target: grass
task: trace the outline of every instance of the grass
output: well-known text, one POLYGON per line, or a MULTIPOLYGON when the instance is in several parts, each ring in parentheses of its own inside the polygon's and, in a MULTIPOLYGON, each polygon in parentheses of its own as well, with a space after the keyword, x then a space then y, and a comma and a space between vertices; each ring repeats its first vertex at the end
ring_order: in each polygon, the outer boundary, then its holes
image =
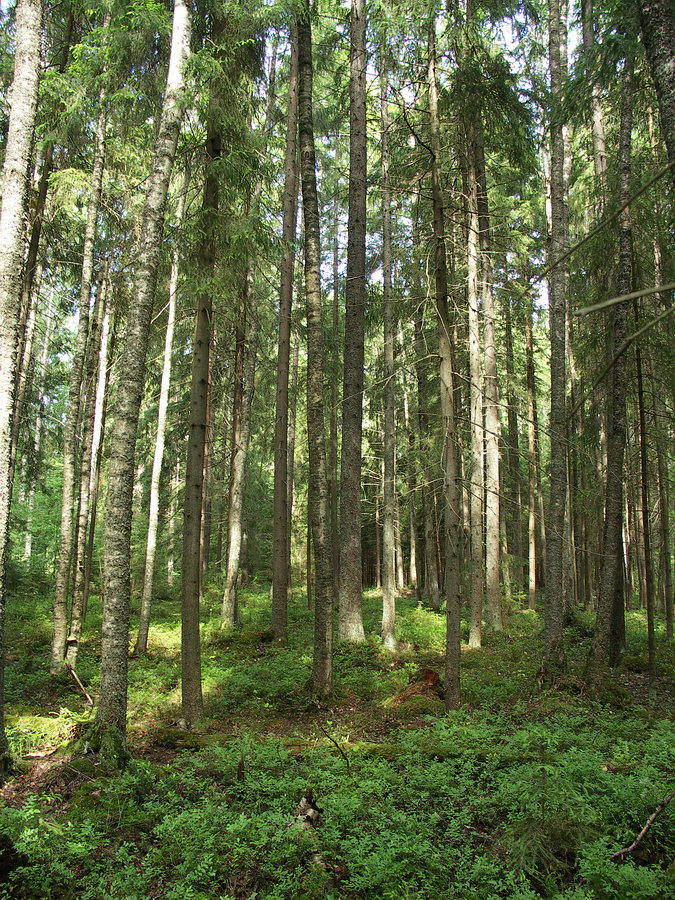
MULTIPOLYGON (((242 592, 243 629, 226 635, 216 625, 218 593, 205 604, 203 632, 204 721, 196 733, 179 730, 179 608, 175 597, 157 603, 147 656, 130 663, 129 707, 131 763, 121 775, 105 774, 93 760, 69 760, 67 749, 89 715, 71 682, 48 678, 48 603, 26 591, 10 605, 7 682, 9 738, 24 772, 3 789, 5 808, 0 814, 0 898, 236 900, 259 898, 481 898, 603 900, 674 897, 675 809, 667 807, 635 853, 622 864, 610 861, 612 852, 630 843, 661 799, 675 786, 675 726, 671 717, 675 652, 659 634, 659 685, 654 699, 647 691, 645 622, 641 612, 628 614, 628 650, 622 666, 609 678, 602 703, 589 703, 580 690, 580 675, 588 645, 591 623, 582 615, 568 634, 570 673, 557 690, 541 692, 536 685, 541 658, 541 622, 535 612, 513 611, 506 632, 488 636, 483 649, 462 654, 463 707, 447 715, 433 694, 395 703, 394 698, 419 678, 420 666, 442 672, 444 615, 416 607, 413 597, 402 596, 397 603, 399 651, 387 652, 377 642, 381 597, 372 590, 363 596, 368 641, 361 646, 335 646, 335 693, 329 704, 316 704, 310 693, 312 615, 302 594, 292 597, 289 646, 279 647, 268 640, 269 590, 255 588, 242 592), (299 799, 310 791, 322 814, 316 830, 293 826, 299 799)), ((97 691, 100 613, 94 598, 77 672, 94 695, 97 691)))

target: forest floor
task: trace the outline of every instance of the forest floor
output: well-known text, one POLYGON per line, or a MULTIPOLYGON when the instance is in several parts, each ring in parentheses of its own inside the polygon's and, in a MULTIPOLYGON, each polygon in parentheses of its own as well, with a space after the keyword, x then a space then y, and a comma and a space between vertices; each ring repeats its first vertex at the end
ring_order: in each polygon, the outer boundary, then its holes
MULTIPOLYGON (((662 799, 675 789, 675 647, 658 634, 658 683, 651 697, 646 677, 646 625, 642 612, 628 613, 627 654, 608 679, 600 703, 585 698, 581 677, 593 620, 581 613, 567 632, 569 672, 554 690, 541 690, 536 679, 541 660, 541 620, 536 612, 512 609, 506 631, 487 636, 481 650, 463 649, 461 709, 445 714, 435 681, 443 669, 444 615, 418 607, 409 593, 397 601, 399 652, 384 651, 377 640, 381 598, 375 591, 364 594, 367 642, 360 646, 336 645, 334 698, 318 704, 310 693, 312 615, 302 594, 295 594, 290 612, 290 641, 284 648, 271 642, 267 629, 269 590, 253 588, 242 593, 243 629, 226 635, 217 626, 219 595, 212 588, 204 605, 203 648, 204 721, 196 732, 180 729, 180 613, 177 597, 157 600, 148 656, 130 661, 129 722, 130 763, 122 774, 108 772, 93 758, 74 759, 69 752, 92 714, 70 678, 49 679, 49 603, 25 587, 11 600, 7 646, 8 732, 18 771, 0 793, 0 898, 106 900, 252 900, 256 898, 429 898, 620 900, 675 897, 675 801, 661 813, 637 848, 620 861, 611 854, 631 844, 662 799)), ((95 697, 97 689, 100 615, 94 597, 77 673, 95 697)))

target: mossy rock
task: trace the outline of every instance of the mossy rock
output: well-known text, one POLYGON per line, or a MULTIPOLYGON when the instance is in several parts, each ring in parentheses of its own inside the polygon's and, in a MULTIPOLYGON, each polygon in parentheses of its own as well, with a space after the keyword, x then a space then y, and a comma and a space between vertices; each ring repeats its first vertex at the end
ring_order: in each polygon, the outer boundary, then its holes
POLYGON ((209 734, 196 731, 191 731, 178 727, 167 726, 155 732, 153 738, 153 743, 157 746, 167 749, 184 750, 193 750, 197 751, 216 746, 228 746, 232 741, 232 737, 221 733, 213 733, 209 734))
POLYGON ((599 693, 598 699, 602 704, 621 709, 629 709, 633 704, 633 698, 630 692, 621 685, 616 682, 606 678, 599 693))
POLYGON ((633 653, 631 654, 625 654, 621 661, 620 668, 633 673, 647 673, 649 669, 648 660, 644 655, 633 653))
POLYGON ((365 758, 384 759, 390 762, 406 753, 405 748, 394 744, 384 744, 362 741, 355 742, 340 742, 340 747, 346 756, 357 755, 365 758))
POLYGON ((445 715, 445 708, 443 703, 439 698, 422 695, 418 695, 409 698, 393 708, 398 718, 405 721, 416 718, 420 716, 430 715, 439 717, 445 715))

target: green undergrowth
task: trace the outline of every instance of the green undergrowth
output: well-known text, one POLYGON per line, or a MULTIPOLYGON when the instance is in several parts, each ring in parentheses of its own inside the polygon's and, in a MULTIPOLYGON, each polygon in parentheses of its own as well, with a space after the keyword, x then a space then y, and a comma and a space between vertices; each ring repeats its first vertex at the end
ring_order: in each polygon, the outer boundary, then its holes
MULTIPOLYGON (((216 626, 217 607, 205 609, 203 657, 206 717, 198 731, 186 732, 175 725, 179 714, 179 614, 175 599, 159 604, 148 656, 130 665, 130 763, 120 775, 107 774, 95 759, 69 760, 63 742, 76 739, 89 717, 72 684, 52 681, 34 662, 30 687, 38 701, 32 705, 21 679, 29 663, 19 649, 25 633, 34 655, 48 652, 48 629, 31 633, 16 614, 10 623, 9 734, 15 756, 55 749, 54 763, 21 794, 21 777, 8 787, 11 804, 0 813, 0 897, 28 900, 146 900, 192 900, 436 898, 602 900, 675 897, 675 801, 662 812, 639 847, 623 863, 610 860, 613 852, 631 843, 657 805, 675 786, 675 726, 672 720, 673 649, 659 636, 659 683, 655 700, 646 689, 644 618, 639 612, 628 615, 628 649, 623 664, 610 678, 600 703, 584 697, 580 675, 590 634, 589 621, 581 615, 569 631, 570 671, 555 691, 539 691, 536 679, 541 660, 541 622, 536 613, 513 611, 506 632, 488 636, 481 651, 463 650, 462 663, 463 708, 447 714, 433 690, 398 703, 397 695, 419 679, 422 666, 442 673, 444 615, 417 608, 411 596, 398 601, 398 653, 383 651, 374 635, 363 646, 335 646, 335 695, 329 704, 315 704, 310 691, 312 614, 299 594, 292 603, 289 645, 277 646, 266 630, 268 591, 252 590, 243 595, 244 628, 228 635, 216 626), (299 800, 309 792, 322 813, 316 830, 293 827, 299 800)), ((90 638, 77 669, 95 695, 97 642, 90 638)), ((364 598, 367 631, 377 634, 381 597, 370 591, 364 598)))

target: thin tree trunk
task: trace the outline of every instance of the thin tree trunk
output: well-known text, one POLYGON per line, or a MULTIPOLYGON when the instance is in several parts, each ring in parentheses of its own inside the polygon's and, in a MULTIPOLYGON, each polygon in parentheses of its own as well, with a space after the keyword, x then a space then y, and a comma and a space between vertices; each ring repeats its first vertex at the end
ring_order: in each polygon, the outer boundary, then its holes
MULTIPOLYGON (((596 695, 601 686, 605 668, 609 662, 613 615, 618 579, 623 584, 622 526, 623 520, 623 468, 626 439, 626 410, 627 376, 626 356, 622 354, 616 359, 612 369, 611 389, 608 398, 607 471, 605 505, 605 519, 602 552, 602 571, 598 598, 595 631, 587 668, 587 678, 591 689, 596 695)), ((622 100, 620 136, 620 204, 626 204, 630 194, 632 105, 632 64, 627 61, 622 100)), ((621 295, 633 291, 632 251, 632 228, 629 209, 624 208, 619 225, 619 261, 617 289, 621 295)), ((610 312, 612 343, 611 356, 624 343, 626 336, 626 303, 614 305, 610 312)))
POLYGON ((9 475, 13 395, 16 373, 16 346, 21 297, 20 282, 24 243, 25 201, 28 188, 28 164, 34 132, 40 62, 40 45, 42 14, 41 4, 33 0, 18 0, 15 15, 15 55, 10 110, 3 168, 3 192, 0 213, 0 782, 4 781, 9 765, 8 747, 4 724, 4 632, 6 589, 6 568, 8 555, 10 488, 9 475))
POLYGON ((506 529, 509 552, 513 559, 512 574, 516 579, 516 591, 521 592, 527 583, 526 573, 523 567, 524 555, 523 551, 521 519, 522 499, 520 465, 520 444, 518 420, 519 403, 516 388, 512 322, 512 313, 510 299, 506 298, 504 308, 505 354, 507 385, 507 406, 508 438, 506 450, 506 492, 505 509, 506 529))
MULTIPOLYGON (((181 576, 182 580, 182 622, 181 645, 182 683, 182 716, 187 727, 193 727, 202 716, 203 706, 201 679, 200 614, 201 584, 201 560, 200 547, 206 447, 213 306, 211 290, 207 287, 198 296, 192 360, 188 443, 186 462, 181 576)), ((215 225, 218 220, 219 186, 217 167, 221 152, 221 137, 213 121, 216 115, 215 103, 212 99, 208 116, 206 150, 206 166, 202 204, 203 234, 199 251, 199 269, 207 285, 215 277, 217 257, 215 225)), ((222 26, 220 21, 215 21, 210 34, 213 41, 221 40, 222 26)))
POLYGON ((395 650, 397 645, 394 632, 396 608, 395 535, 395 511, 396 506, 395 487, 395 413, 394 400, 395 380, 394 357, 395 326, 392 302, 392 236, 391 191, 389 173, 389 116, 387 90, 387 73, 385 67, 384 50, 379 55, 381 105, 381 186, 382 190, 383 242, 382 260, 383 278, 384 360, 384 430, 383 499, 382 584, 383 604, 381 641, 388 650, 395 650))
POLYGON ((82 422, 80 427, 81 441, 81 451, 78 493, 79 501, 76 523, 74 549, 74 578, 70 624, 66 645, 66 660, 74 668, 76 664, 82 628, 85 597, 85 591, 88 525, 90 514, 90 494, 92 458, 96 405, 97 374, 101 342, 101 329, 107 302, 108 264, 106 260, 100 283, 98 300, 94 307, 91 319, 83 378, 82 422))
POLYGON ((566 392, 565 332, 566 328, 566 279, 564 263, 557 263, 567 250, 565 181, 565 152, 563 126, 560 114, 563 81, 566 70, 566 22, 563 16, 561 0, 549 0, 549 52, 552 103, 550 175, 551 227, 548 250, 549 265, 555 264, 549 276, 549 291, 551 402, 549 422, 550 434, 550 496, 547 521, 546 584, 546 598, 544 614, 544 670, 547 679, 553 680, 565 665, 565 653, 563 644, 564 592, 563 550, 567 488, 566 392))
MULTIPOLYGON (((159 517, 160 483, 164 452, 171 374, 174 330, 175 326, 180 256, 179 245, 177 241, 173 247, 169 287, 169 295, 161 380, 157 417, 157 427, 150 486, 149 509, 149 518, 138 634, 134 650, 134 655, 146 654, 148 637, 153 589, 159 517)), ((180 229, 184 217, 188 184, 188 178, 186 174, 182 180, 176 214, 176 228, 180 229)))
MULTIPOLYGON (((340 364, 339 341, 339 323, 340 319, 339 306, 339 216, 338 198, 336 193, 333 198, 333 261, 332 284, 332 338, 331 343, 332 355, 330 427, 329 452, 332 553, 332 560, 335 596, 338 596, 339 586, 340 543, 338 510, 339 504, 338 427, 339 380, 340 364)), ((337 170, 340 164, 338 147, 336 151, 335 164, 337 170)))
POLYGON ((289 562, 290 542, 288 498, 289 494, 288 478, 289 466, 288 454, 289 407, 289 370, 292 306, 296 248, 298 176, 297 168, 298 90, 297 35, 293 24, 290 33, 291 51, 287 120, 282 236, 284 244, 280 275, 279 324, 277 367, 274 474, 272 630, 275 637, 284 642, 287 638, 287 614, 289 583, 289 562))
POLYGON ((364 378, 364 339, 366 288, 365 272, 366 250, 366 180, 367 164, 366 141, 366 13, 364 0, 352 0, 350 26, 350 156, 347 268, 345 291, 345 328, 342 427, 340 515, 339 634, 340 639, 352 642, 361 642, 365 639, 362 617, 361 493, 363 396, 364 378))
POLYGON ((106 122, 105 105, 101 97, 95 144, 91 183, 88 201, 79 296, 79 320, 74 353, 70 373, 66 420, 64 427, 63 460, 63 477, 60 534, 53 613, 53 634, 50 666, 52 674, 58 674, 62 669, 65 656, 68 627, 67 609, 74 536, 74 514, 78 499, 76 495, 77 448, 77 433, 80 416, 81 397, 87 338, 89 327, 90 299, 94 265, 94 249, 105 162, 105 134, 106 122))
POLYGON ((224 596, 221 619, 222 627, 238 627, 240 623, 237 596, 237 590, 242 546, 244 493, 245 489, 246 465, 250 432, 250 412, 254 386, 255 350, 253 325, 248 307, 253 295, 252 270, 249 262, 245 278, 245 284, 241 299, 237 327, 237 342, 235 368, 235 387, 232 420, 232 439, 229 494, 228 501, 227 561, 224 596))
POLYGON ((287 585, 289 600, 292 593, 292 567, 291 563, 292 557, 292 530, 294 499, 295 495, 294 489, 296 427, 298 391, 299 355, 299 337, 296 333, 294 345, 290 393, 290 403, 288 437, 288 497, 287 506, 288 520, 287 533, 288 537, 287 546, 287 566, 288 572, 287 585))
POLYGON ((183 0, 174 0, 172 40, 166 89, 147 187, 138 247, 134 294, 129 310, 122 346, 110 457, 104 545, 105 592, 104 596, 100 694, 95 723, 87 739, 88 745, 119 765, 126 756, 126 722, 128 651, 131 586, 130 568, 133 483, 137 426, 143 391, 148 340, 161 247, 166 199, 180 128, 184 90, 184 70, 189 51, 190 21, 188 9, 183 0))
POLYGON ((452 331, 448 311, 447 264, 445 241, 444 208, 440 169, 440 133, 436 70, 435 22, 432 18, 429 30, 427 79, 428 79, 432 168, 433 221, 435 251, 435 287, 439 340, 441 409, 443 444, 444 483, 443 502, 443 531, 445 550, 444 590, 446 598, 445 697, 447 709, 456 707, 460 701, 460 650, 461 644, 460 623, 461 601, 459 570, 460 511, 457 487, 457 443, 454 401, 452 331))
MULTIPOLYGON (((317 193, 312 94, 313 69, 310 6, 308 1, 298 22, 299 78, 299 131, 305 243, 305 283, 307 326, 307 421, 309 456, 309 483, 311 528, 315 573, 315 618, 312 678, 314 691, 321 697, 327 697, 332 691, 332 639, 333 619, 330 524, 324 421, 324 350, 321 293, 321 262, 319 206, 317 193)), ((343 506, 343 518, 347 507, 343 506)))
POLYGON ((671 565, 671 552, 669 522, 669 490, 667 460, 661 435, 657 435, 656 445, 659 500, 659 526, 661 546, 661 573, 663 593, 663 604, 666 621, 666 640, 673 640, 673 587, 671 565))

